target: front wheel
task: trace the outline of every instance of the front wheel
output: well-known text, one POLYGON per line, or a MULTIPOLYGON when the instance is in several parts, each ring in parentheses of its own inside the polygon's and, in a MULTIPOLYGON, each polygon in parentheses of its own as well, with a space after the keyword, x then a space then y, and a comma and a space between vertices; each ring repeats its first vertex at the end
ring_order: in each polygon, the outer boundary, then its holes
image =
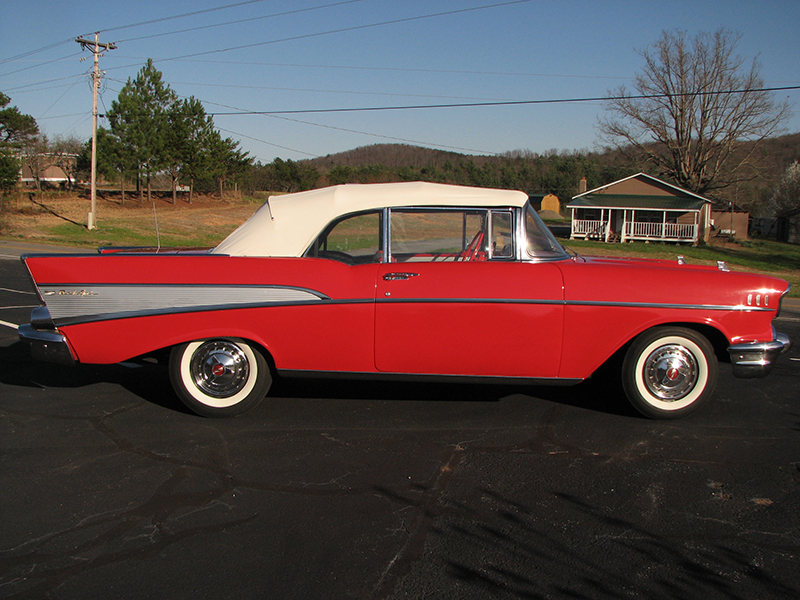
POLYGON ((666 419, 682 417, 700 408, 712 395, 716 383, 718 366, 714 349, 705 337, 691 329, 679 327, 657 327, 643 333, 636 338, 626 353, 622 368, 622 383, 628 400, 641 413, 649 418, 666 419))
POLYGON ((189 342, 175 347, 171 350, 169 369, 171 382, 177 394, 187 407, 199 415, 210 417, 230 417, 246 412, 261 402, 271 386, 272 378, 269 367, 262 353, 243 340, 231 339, 214 339, 189 342))

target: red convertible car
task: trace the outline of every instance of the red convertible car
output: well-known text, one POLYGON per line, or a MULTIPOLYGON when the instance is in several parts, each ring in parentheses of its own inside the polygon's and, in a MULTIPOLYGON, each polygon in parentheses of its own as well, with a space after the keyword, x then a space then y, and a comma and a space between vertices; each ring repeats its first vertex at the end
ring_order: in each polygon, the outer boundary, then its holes
POLYGON ((232 416, 250 409, 265 397, 275 376, 330 376, 575 384, 588 378, 609 360, 621 366, 621 388, 635 408, 651 418, 672 418, 686 415, 704 404, 713 393, 719 362, 730 362, 736 377, 763 377, 792 342, 772 326, 789 287, 786 281, 758 274, 730 272, 726 266, 690 266, 679 256, 676 261, 597 258, 569 255, 554 239, 523 192, 423 183, 344 185, 271 197, 252 217, 215 248, 202 252, 107 250, 85 255, 30 255, 23 257, 42 304, 19 331, 35 358, 63 363, 115 363, 169 349, 169 376, 178 395, 189 408, 204 416, 232 416))

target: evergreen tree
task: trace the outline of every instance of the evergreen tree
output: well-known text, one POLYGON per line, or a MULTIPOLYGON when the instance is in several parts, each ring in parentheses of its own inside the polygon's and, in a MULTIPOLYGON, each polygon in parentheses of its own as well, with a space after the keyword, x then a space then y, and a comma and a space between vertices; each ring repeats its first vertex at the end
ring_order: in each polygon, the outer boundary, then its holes
MULTIPOLYGON (((112 132, 122 141, 122 150, 125 155, 125 162, 136 165, 137 171, 145 176, 147 184, 148 200, 151 200, 151 182, 153 175, 168 167, 171 161, 170 140, 170 113, 175 110, 177 99, 176 95, 162 79, 162 73, 155 68, 152 59, 148 59, 147 63, 139 72, 134 80, 129 79, 114 102, 108 114, 112 132)), ((143 193, 139 183, 140 197, 143 193)))
POLYGON ((207 115, 201 102, 192 96, 176 105, 171 117, 170 144, 172 151, 170 155, 170 170, 172 178, 173 204, 176 200, 176 186, 180 177, 185 177, 189 182, 189 203, 192 204, 195 180, 204 176, 211 167, 211 156, 210 147, 214 139, 213 119, 207 115))
POLYGON ((32 116, 23 114, 15 107, 8 107, 11 99, 0 91, 0 194, 13 188, 16 184, 19 178, 20 163, 17 157, 19 152, 28 140, 37 136, 39 132, 38 125, 32 116))
POLYGON ((220 199, 223 199, 224 183, 235 176, 244 172, 252 163, 253 159, 247 156, 247 152, 241 151, 238 147, 239 143, 229 138, 222 138, 218 131, 214 130, 209 137, 208 149, 209 153, 209 166, 208 174, 214 177, 218 182, 220 199))

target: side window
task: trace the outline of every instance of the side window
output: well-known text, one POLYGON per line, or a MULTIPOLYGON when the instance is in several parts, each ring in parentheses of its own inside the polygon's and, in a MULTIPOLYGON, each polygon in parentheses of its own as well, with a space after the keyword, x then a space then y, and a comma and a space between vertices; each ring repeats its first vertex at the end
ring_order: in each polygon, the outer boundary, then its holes
POLYGON ((486 260, 488 240, 486 238, 487 210, 456 210, 446 209, 426 210, 403 209, 391 211, 391 230, 390 234, 391 246, 391 260, 395 262, 432 262, 486 260))
POLYGON ((322 232, 305 253, 305 257, 327 258, 350 264, 363 264, 381 261, 381 212, 371 212, 347 216, 335 221, 322 232))
POLYGON ((491 257, 494 259, 510 259, 514 258, 513 236, 513 230, 512 226, 513 222, 512 213, 509 211, 495 211, 493 210, 491 214, 492 218, 491 223, 491 257))

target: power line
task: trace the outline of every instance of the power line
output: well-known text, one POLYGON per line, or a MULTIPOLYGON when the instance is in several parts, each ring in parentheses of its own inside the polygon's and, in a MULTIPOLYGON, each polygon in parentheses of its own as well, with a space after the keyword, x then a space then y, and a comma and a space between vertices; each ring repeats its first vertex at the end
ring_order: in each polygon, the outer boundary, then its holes
MULTIPOLYGON (((201 56, 244 49, 290 41, 305 39, 403 23, 438 17, 477 11, 506 6, 532 2, 534 0, 509 0, 504 2, 410 17, 368 24, 360 25, 266 41, 239 46, 201 52, 175 57, 160 59, 154 59, 155 62, 163 62, 184 60, 201 56)), ((258 2, 264 0, 249 0, 249 1, 229 5, 213 9, 209 9, 127 25, 115 28, 97 30, 101 32, 107 32, 170 20, 258 2)), ((306 9, 300 9, 279 14, 289 14, 345 4, 364 0, 344 0, 339 2, 306 9)), ((41 63, 12 72, 0 75, 2 77, 70 58, 76 55, 71 56, 41 63)), ((59 46, 62 42, 30 53, 31 54, 49 48, 59 46)), ((118 67, 112 69, 120 69, 129 68, 137 65, 127 65, 118 67)), ((159 34, 170 35, 171 33, 159 34)))
POLYGON ((685 96, 729 95, 751 93, 793 90, 799 90, 800 86, 787 86, 781 87, 703 92, 676 94, 663 94, 589 97, 580 98, 481 102, 441 104, 366 107, 318 109, 307 109, 264 111, 252 111, 221 113, 209 113, 213 116, 253 115, 315 114, 357 112, 368 112, 431 109, 452 108, 463 108, 552 104, 603 102, 614 100, 628 100, 651 99, 685 96))
MULTIPOLYGON (((249 0, 233 4, 175 15, 104 29, 96 30, 101 33, 105 33, 154 24, 187 17, 218 11, 241 6, 263 2, 267 0, 249 0)), ((85 37, 94 33, 92 32, 71 37, 65 40, 48 45, 38 49, 29 51, 15 56, 0 60, 0 64, 11 62, 73 42, 78 37, 85 37)), ((168 35, 171 33, 159 34, 162 35, 168 35)))
MULTIPOLYGON (((253 17, 208 25, 189 28, 127 39, 120 40, 118 43, 124 43, 134 41, 138 41, 190 32, 205 30, 235 24, 291 15, 344 5, 366 1, 364 0, 343 0, 343 1, 312 7, 281 12, 257 17, 253 17)), ((208 11, 200 11, 197 13, 189 13, 192 15, 208 11)), ((258 2, 264 0, 254 0, 258 2)), ((169 17, 173 19, 179 17, 169 17)))
POLYGON ((183 62, 197 62, 203 64, 237 65, 244 66, 261 66, 322 69, 329 70, 334 69, 397 72, 440 74, 483 75, 496 76, 529 77, 542 77, 572 79, 596 79, 607 80, 611 79, 630 80, 634 77, 594 75, 573 75, 553 73, 539 73, 504 71, 486 71, 439 69, 433 69, 402 67, 380 67, 356 65, 332 65, 289 63, 279 63, 248 61, 218 61, 212 60, 194 61, 187 59, 173 59, 183 62))
POLYGON ((248 0, 224 6, 200 10, 182 14, 159 18, 121 26, 100 30, 101 33, 105 33, 127 29, 164 22, 177 19, 204 14, 241 6, 259 3, 267 0, 248 0))
POLYGON ((19 86, 15 88, 4 88, 4 92, 20 92, 23 90, 26 92, 34 91, 35 92, 41 91, 49 89, 53 89, 64 86, 52 86, 44 88, 37 88, 36 86, 68 80, 79 79, 85 77, 85 73, 80 73, 80 74, 40 81, 37 82, 19 86), (35 88, 33 89, 26 89, 28 88, 35 88))
POLYGON ((179 82, 175 82, 171 85, 182 85, 200 87, 218 87, 228 89, 261 90, 329 94, 347 94, 352 95, 375 96, 407 97, 414 98, 433 98, 446 99, 469 100, 501 101, 501 98, 490 98, 470 97, 450 96, 427 94, 413 94, 389 92, 378 92, 343 90, 334 90, 307 88, 292 88, 269 86, 236 85, 226 84, 179 82))
POLYGON ((8 62, 16 61, 41 52, 65 45, 72 42, 75 38, 71 38, 34 50, 30 51, 14 56, 4 59, 0 60, 0 64, 4 64, 8 62))
POLYGON ((535 0, 509 0, 505 2, 493 4, 415 16, 368 24, 358 25, 320 32, 298 35, 285 38, 230 47, 221 49, 205 51, 166 59, 153 59, 157 62, 162 62, 192 58, 225 52, 247 49, 262 46, 290 41, 294 41, 329 35, 397 24, 438 17, 477 11, 506 6, 531 2, 535 0))
POLYGON ((257 138, 243 134, 218 127, 215 127, 220 131, 234 135, 284 150, 301 154, 315 158, 319 158, 319 155, 303 151, 280 145, 257 138))
MULTIPOLYGON (((195 31, 245 22, 295 14, 359 2, 365 0, 344 0, 319 6, 282 12, 259 17, 244 19, 168 32, 123 40, 122 42, 136 41, 195 31)), ((246 1, 213 8, 195 11, 106 29, 99 29, 98 32, 105 33, 144 26, 198 15, 262 2, 266 0, 248 0, 246 1)), ((74 37, 34 50, 0 60, 0 64, 11 62, 71 43, 75 38, 74 37)), ((48 61, 20 69, 0 76, 5 76, 70 58, 74 55, 65 58, 48 61)), ((85 37, 92 34, 84 34, 76 37, 85 37)))
MULTIPOLYGON (((0 77, 5 77, 25 71, 44 66, 50 64, 71 59, 76 57, 80 55, 80 53, 75 53, 67 56, 39 63, 13 71, 0 75, 0 77)), ((69 40, 74 42, 74 39, 69 40)))

